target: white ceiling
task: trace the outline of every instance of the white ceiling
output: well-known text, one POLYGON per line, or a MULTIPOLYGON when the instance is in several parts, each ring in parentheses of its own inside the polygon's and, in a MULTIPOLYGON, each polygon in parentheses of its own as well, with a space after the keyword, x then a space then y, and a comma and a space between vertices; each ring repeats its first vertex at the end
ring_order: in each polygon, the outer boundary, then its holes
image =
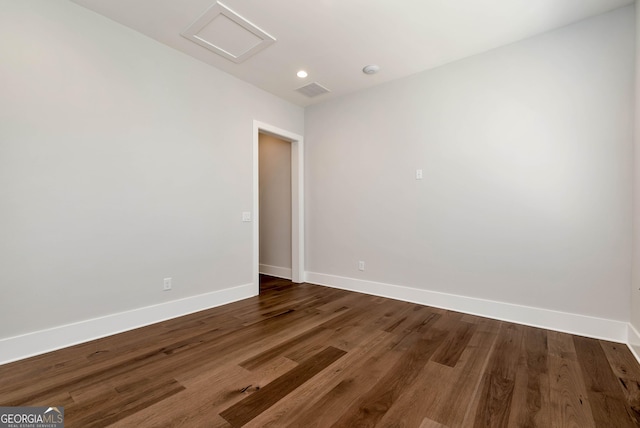
POLYGON ((238 65, 179 35, 212 5, 216 0, 71 0, 77 3, 298 105, 305 106, 406 76, 522 39, 633 3, 633 0, 331 0, 220 0, 223 4, 276 38, 276 42, 238 65), (310 82, 318 82, 332 92, 310 99, 294 90, 310 82), (366 64, 378 64, 382 69, 377 75, 364 75, 361 70, 366 64), (303 80, 295 76, 298 69, 305 69, 310 75, 303 80))

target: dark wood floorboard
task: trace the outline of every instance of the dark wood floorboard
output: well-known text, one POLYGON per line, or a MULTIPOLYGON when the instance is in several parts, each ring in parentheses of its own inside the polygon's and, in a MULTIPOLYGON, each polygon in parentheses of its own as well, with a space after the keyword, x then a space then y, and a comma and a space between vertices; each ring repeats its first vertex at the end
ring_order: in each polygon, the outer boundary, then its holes
POLYGON ((550 331, 399 301, 263 276, 260 296, 20 361, 0 366, 0 406, 64 406, 66 427, 405 427, 428 428, 483 427, 640 427, 640 366, 626 345, 550 331))

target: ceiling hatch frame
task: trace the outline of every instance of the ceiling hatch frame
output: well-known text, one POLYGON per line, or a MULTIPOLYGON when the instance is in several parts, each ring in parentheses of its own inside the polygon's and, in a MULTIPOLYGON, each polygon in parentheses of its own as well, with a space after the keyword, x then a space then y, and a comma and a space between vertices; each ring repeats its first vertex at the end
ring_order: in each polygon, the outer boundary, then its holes
POLYGON ((240 63, 264 49, 275 42, 276 38, 272 36, 248 20, 232 10, 222 3, 218 1, 210 7, 196 20, 184 30, 180 34, 189 40, 235 63, 240 63), (198 35, 204 29, 215 20, 219 16, 225 17, 252 34, 260 40, 259 42, 241 53, 233 53, 198 35))

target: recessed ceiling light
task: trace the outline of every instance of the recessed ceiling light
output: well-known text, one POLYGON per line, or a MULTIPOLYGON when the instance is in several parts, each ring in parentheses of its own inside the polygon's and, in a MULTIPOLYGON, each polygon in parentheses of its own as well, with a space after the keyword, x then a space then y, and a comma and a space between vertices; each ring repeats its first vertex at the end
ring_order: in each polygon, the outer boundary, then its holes
POLYGON ((297 76, 300 78, 305 78, 309 75, 308 74, 306 71, 302 70, 301 70, 297 72, 297 76))
POLYGON ((380 69, 381 68, 377 65, 375 65, 371 64, 373 65, 368 65, 366 66, 362 69, 363 73, 371 75, 372 74, 376 74, 380 69))

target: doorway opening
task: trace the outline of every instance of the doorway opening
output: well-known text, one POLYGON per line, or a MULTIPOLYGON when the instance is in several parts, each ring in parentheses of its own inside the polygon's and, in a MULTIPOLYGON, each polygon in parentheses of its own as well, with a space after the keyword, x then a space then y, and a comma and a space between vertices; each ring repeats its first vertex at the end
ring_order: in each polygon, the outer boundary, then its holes
POLYGON ((260 288, 260 272, 290 279, 295 283, 304 283, 304 162, 303 137, 285 130, 254 120, 253 147, 253 216, 254 220, 253 231, 253 274, 255 290, 255 295, 259 294, 260 288), (268 207, 264 207, 266 215, 272 215, 276 211, 282 214, 282 204, 291 212, 286 218, 270 219, 264 224, 261 220, 260 186, 260 139, 270 144, 269 152, 274 152, 282 161, 282 156, 289 152, 289 163, 279 163, 289 169, 289 174, 281 174, 283 171, 270 171, 271 176, 275 175, 280 187, 276 192, 276 199, 291 195, 286 204, 276 201, 268 207), (280 234, 288 241, 285 246, 281 243, 269 243, 271 253, 265 261, 275 260, 275 266, 267 263, 261 263, 260 243, 261 229, 261 222, 263 227, 274 227, 273 233, 282 232, 282 227, 287 227, 287 233, 280 234), (288 192, 282 188, 283 183, 288 184, 290 188, 288 192), (290 263, 283 263, 283 257, 290 257, 290 263), (290 266, 277 266, 281 264, 290 266), (282 176, 288 176, 287 180, 282 176))
MULTIPOLYGON (((259 140, 259 274, 291 280, 292 276, 292 236, 291 218, 292 214, 291 193, 291 143, 271 135, 260 133, 259 140)), ((265 288, 262 280, 261 281, 261 291, 265 288)))

